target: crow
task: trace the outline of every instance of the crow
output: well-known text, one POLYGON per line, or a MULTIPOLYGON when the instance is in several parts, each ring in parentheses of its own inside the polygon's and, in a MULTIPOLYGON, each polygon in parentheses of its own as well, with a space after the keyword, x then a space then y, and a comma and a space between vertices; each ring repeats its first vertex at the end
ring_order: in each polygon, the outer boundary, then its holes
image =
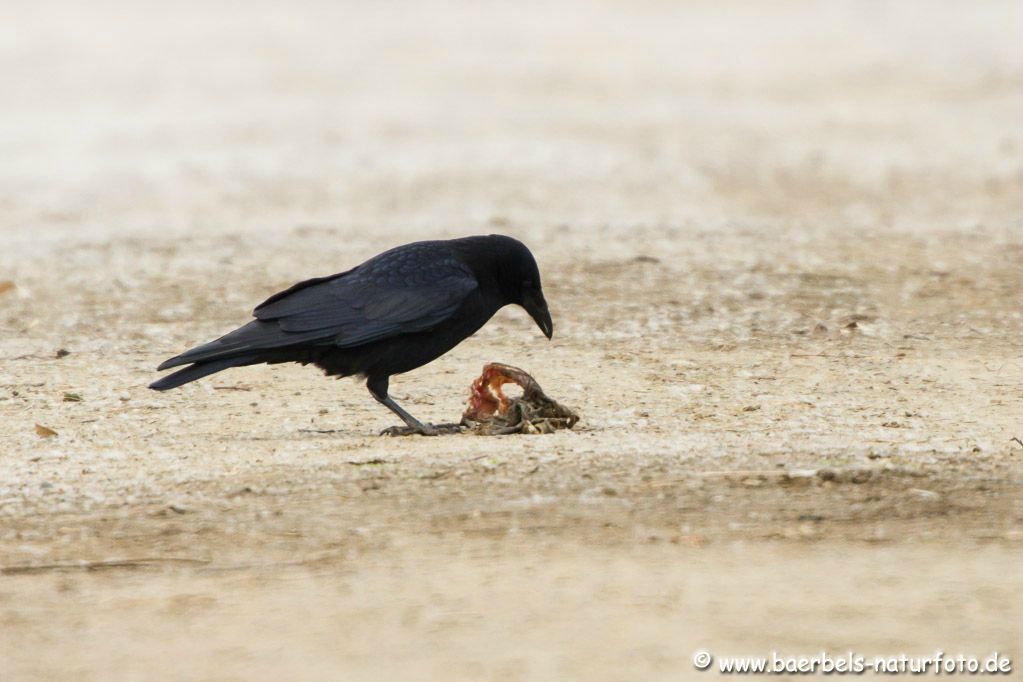
POLYGON ((410 243, 388 250, 343 273, 303 281, 268 298, 254 309, 252 321, 214 341, 195 347, 160 364, 157 371, 189 365, 152 383, 149 388, 164 391, 231 367, 292 362, 317 365, 330 377, 363 376, 372 396, 403 420, 406 426, 385 430, 382 435, 436 434, 449 429, 419 422, 388 396, 389 377, 421 367, 444 354, 482 327, 503 306, 515 303, 525 309, 549 340, 553 334, 553 324, 534 257, 524 244, 508 236, 492 235, 410 243))

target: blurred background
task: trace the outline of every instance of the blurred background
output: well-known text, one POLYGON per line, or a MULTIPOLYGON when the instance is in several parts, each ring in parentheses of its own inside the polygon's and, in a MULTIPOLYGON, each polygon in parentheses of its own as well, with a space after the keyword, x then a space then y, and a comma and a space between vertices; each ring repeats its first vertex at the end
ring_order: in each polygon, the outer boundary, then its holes
POLYGON ((492 221, 529 229, 562 225, 723 225, 735 220, 736 206, 747 216, 813 224, 837 215, 849 228, 926 229, 980 223, 1009 204, 1020 208, 1023 8, 1012 0, 979 3, 871 0, 808 2, 380 2, 8 2, 0 6, 0 147, 0 226, 6 239, 35 242, 78 235, 283 231, 302 225, 358 227, 420 233, 477 231, 492 221))

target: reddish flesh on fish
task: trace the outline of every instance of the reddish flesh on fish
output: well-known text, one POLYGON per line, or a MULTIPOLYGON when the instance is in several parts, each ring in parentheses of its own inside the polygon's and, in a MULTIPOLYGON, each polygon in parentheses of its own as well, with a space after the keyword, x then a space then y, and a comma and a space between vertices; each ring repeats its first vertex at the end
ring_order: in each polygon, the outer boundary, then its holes
POLYGON ((476 421, 487 421, 495 415, 506 416, 511 400, 502 392, 502 385, 509 383, 514 383, 522 387, 524 391, 536 382, 532 378, 515 368, 499 363, 489 363, 484 368, 482 373, 473 383, 468 407, 465 416, 476 421))

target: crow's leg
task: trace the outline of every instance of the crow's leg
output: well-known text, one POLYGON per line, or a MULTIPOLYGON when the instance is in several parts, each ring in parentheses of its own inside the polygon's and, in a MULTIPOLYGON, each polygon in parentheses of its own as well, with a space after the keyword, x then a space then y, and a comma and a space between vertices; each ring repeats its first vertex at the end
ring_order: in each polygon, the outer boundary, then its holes
POLYGON ((434 436, 444 433, 453 433, 460 432, 460 427, 455 424, 434 426, 429 424, 425 424, 416 419, 388 396, 389 376, 376 376, 368 378, 367 388, 376 400, 388 408, 406 423, 407 427, 391 427, 382 431, 380 435, 397 436, 416 435, 434 436))

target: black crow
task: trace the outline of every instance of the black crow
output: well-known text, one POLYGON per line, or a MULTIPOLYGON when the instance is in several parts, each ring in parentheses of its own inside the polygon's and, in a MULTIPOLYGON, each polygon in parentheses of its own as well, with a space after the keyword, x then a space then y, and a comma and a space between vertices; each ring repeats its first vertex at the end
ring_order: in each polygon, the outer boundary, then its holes
POLYGON ((380 254, 346 272, 303 281, 267 299, 252 311, 256 319, 216 340, 197 347, 162 363, 157 370, 190 365, 149 385, 154 390, 167 390, 231 367, 288 362, 316 365, 332 376, 364 375, 371 395, 405 421, 407 428, 394 427, 383 433, 436 435, 439 428, 419 422, 388 396, 389 378, 431 362, 477 331, 503 306, 516 303, 526 310, 549 340, 554 331, 535 259, 524 244, 507 236, 491 235, 405 244, 380 254))

